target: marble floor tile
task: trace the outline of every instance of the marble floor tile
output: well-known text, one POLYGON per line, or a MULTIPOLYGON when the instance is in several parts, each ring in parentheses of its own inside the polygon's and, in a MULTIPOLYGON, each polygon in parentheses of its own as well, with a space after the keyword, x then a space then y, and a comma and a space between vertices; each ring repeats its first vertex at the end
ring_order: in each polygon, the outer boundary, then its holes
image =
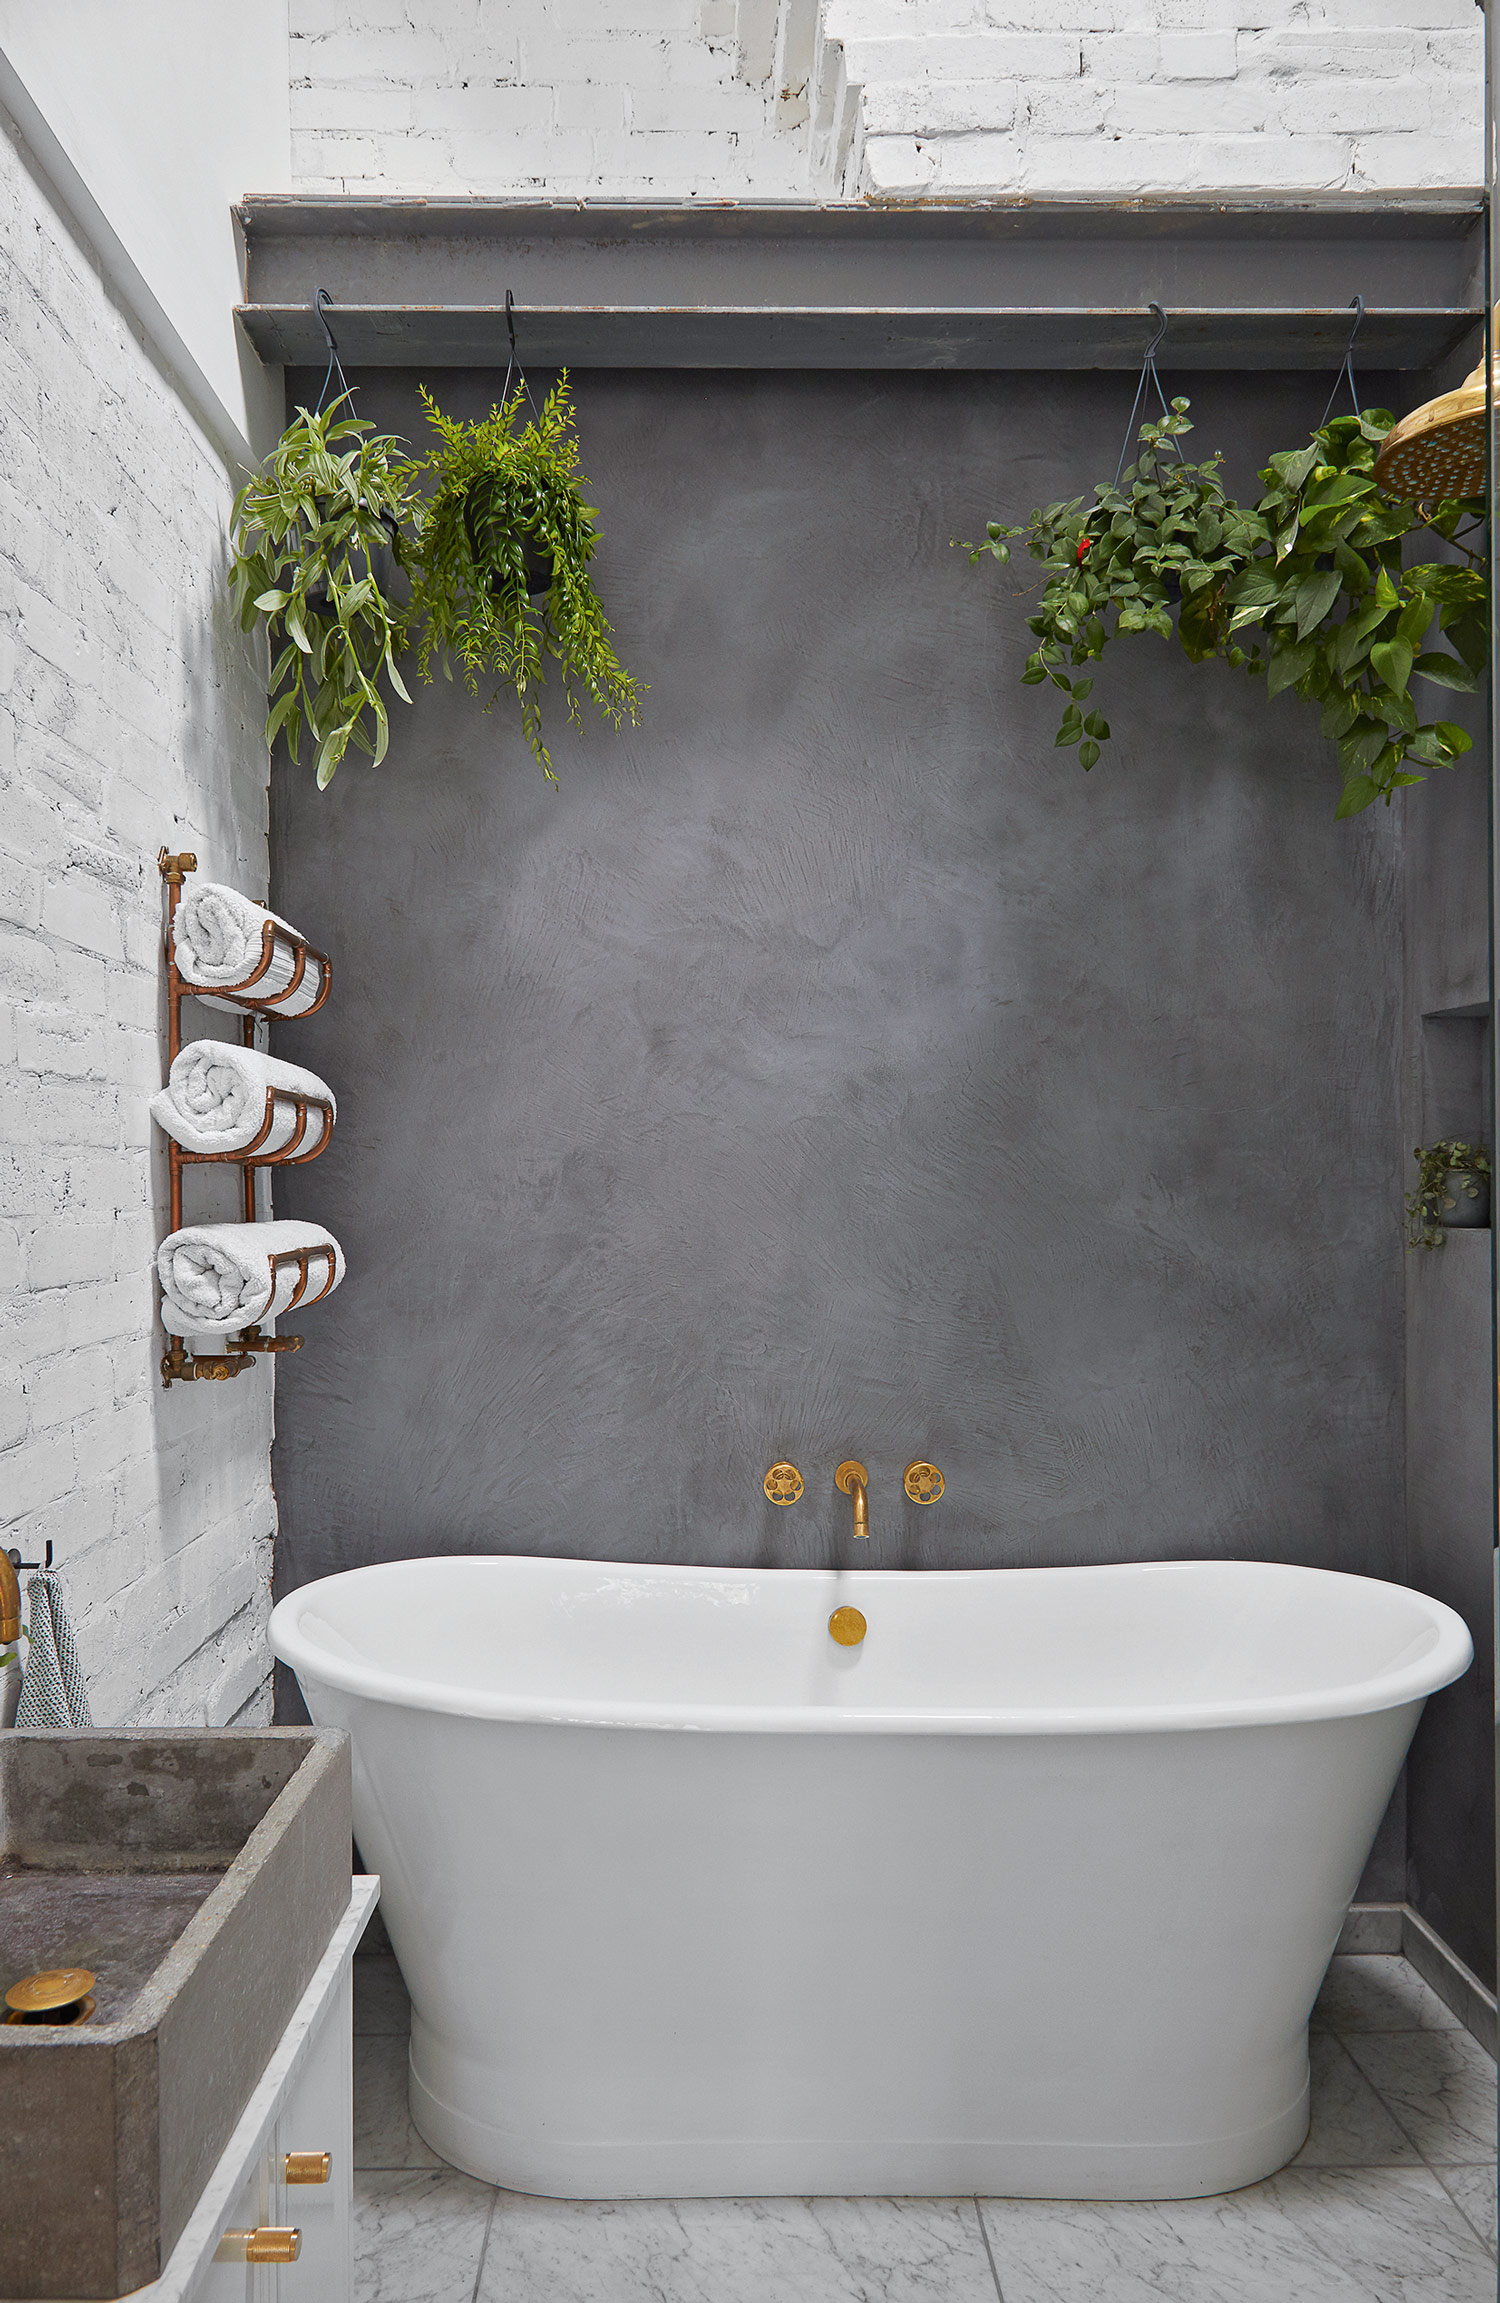
POLYGON ((1492 2252, 1497 2249, 1497 2171, 1494 2165, 1469 2167, 1445 2166, 1434 2170, 1440 2181, 1492 2252))
POLYGON ((1312 2088, 1311 2123, 1308 2138, 1293 2164, 1300 2167, 1350 2167, 1419 2164, 1420 2154, 1340 2039, 1330 2034, 1313 2034, 1309 2042, 1312 2088))
POLYGON ((438 2170, 357 2172, 354 2185, 355 2303, 471 2303, 495 2195, 492 2188, 447 2168, 438 2170))
POLYGON ((406 2038, 410 2028, 410 2003, 405 1984, 394 1956, 361 1956, 353 1962, 354 1990, 354 2030, 356 2034, 397 2034, 406 2038))
POLYGON ((589 2202, 561 2202, 500 2193, 491 2227, 477 2303, 997 2303, 976 2204, 970 2199, 777 2199, 589 2202))
POLYGON ((1312 2016, 1313 2028, 1337 2033, 1459 2028, 1459 2020, 1405 1959, 1391 1955, 1336 1957, 1331 1964, 1312 2016))
POLYGON ((1134 2204, 982 2201, 1004 2303, 1493 2303, 1494 2265, 1429 2169, 1418 2167, 1288 2173, 1241 2192, 1208 2200, 1134 2204))
POLYGON ((1312 2172, 1288 2171, 1261 2188, 1273 2194, 1280 2208, 1329 2260, 1356 2279, 1373 2303, 1494 2303, 1495 2262, 1430 2168, 1312 2172))
POLYGON ((354 2043, 354 2168, 399 2170, 442 2166, 443 2162, 421 2139, 410 2121, 407 2097, 407 2039, 394 2034, 356 2036, 354 2043))
POLYGON ((1355 2280, 1337 2270, 1260 2191, 1200 2202, 1128 2203, 982 2201, 1003 2303, 1371 2303, 1355 2280))
POLYGON ((1486 2164, 1495 2160, 1497 2145, 1497 2066, 1466 2030, 1460 2029, 1346 2036, 1343 2044, 1425 2158, 1432 2165, 1486 2164))

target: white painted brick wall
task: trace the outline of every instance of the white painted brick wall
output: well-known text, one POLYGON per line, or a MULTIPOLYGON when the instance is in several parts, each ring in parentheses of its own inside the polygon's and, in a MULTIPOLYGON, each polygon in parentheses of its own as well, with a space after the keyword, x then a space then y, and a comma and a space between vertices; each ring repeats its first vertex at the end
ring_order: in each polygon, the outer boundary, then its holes
POLYGON ((822 48, 837 45, 858 118, 843 169, 832 154, 815 155, 815 169, 829 191, 894 197, 1251 189, 1337 189, 1475 185, 1482 181, 1482 17, 1471 0, 823 0, 822 48))
POLYGON ((300 188, 674 199, 695 194, 746 199, 806 196, 809 178, 805 141, 777 133, 770 94, 738 77, 733 9, 716 0, 443 0, 291 0, 293 175, 300 188))
MULTIPOLYGON (((271 1370, 264 1366, 228 1385, 159 1387, 152 1267, 165 1209, 165 1164, 145 1104, 162 1077, 164 1044, 158 846, 195 849, 205 870, 258 894, 267 878, 263 675, 229 616, 223 582, 229 479, 25 170, 0 134, 0 298, 7 351, 0 382, 0 1447, 0 1541, 34 1559, 49 1537, 65 1576, 97 1720, 195 1723, 269 1717, 265 1638, 275 1510, 270 1488, 271 1370)), ((231 1187, 189 1179, 190 1206, 233 1215, 231 1187)))
POLYGON ((1482 19, 1472 0, 429 0, 292 0, 294 175, 308 189, 408 190, 625 197, 841 197, 1476 185, 1481 179, 1482 19))

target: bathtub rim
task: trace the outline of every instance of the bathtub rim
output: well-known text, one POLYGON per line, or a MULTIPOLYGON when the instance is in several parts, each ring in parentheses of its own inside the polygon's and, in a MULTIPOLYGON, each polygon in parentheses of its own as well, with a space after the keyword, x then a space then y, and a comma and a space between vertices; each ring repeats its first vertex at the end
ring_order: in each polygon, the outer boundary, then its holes
POLYGON ((707 1733, 988 1735, 1013 1736, 1164 1733, 1296 1724, 1363 1716, 1419 1702, 1462 1676, 1474 1658, 1471 1634, 1456 1610, 1408 1585, 1291 1563, 1248 1560, 1137 1561, 1061 1567, 931 1570, 857 1569, 860 1582, 921 1580, 947 1583, 1016 1576, 1102 1577, 1164 1569, 1233 1568, 1375 1586, 1425 1616, 1438 1636, 1428 1653, 1413 1663, 1359 1680, 1283 1695, 1244 1697, 1219 1703, 1181 1701, 1109 1706, 1004 1707, 723 1705, 575 1696, 523 1696, 408 1676, 334 1655, 303 1633, 299 1613, 329 1585, 427 1566, 527 1562, 602 1571, 622 1567, 647 1578, 786 1577, 832 1587, 840 1571, 832 1568, 734 1568, 566 1558, 549 1554, 452 1552, 379 1562, 314 1579, 277 1602, 267 1632, 273 1652, 300 1679, 364 1700, 427 1713, 486 1722, 707 1733))

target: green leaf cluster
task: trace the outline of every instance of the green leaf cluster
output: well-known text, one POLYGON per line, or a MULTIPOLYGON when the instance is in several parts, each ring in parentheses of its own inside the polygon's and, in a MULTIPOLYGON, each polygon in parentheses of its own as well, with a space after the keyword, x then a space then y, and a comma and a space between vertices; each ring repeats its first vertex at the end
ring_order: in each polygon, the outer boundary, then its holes
POLYGON ((1457 1202, 1450 1187, 1450 1177, 1457 1177, 1457 1185, 1471 1200, 1479 1197, 1477 1178, 1489 1180, 1493 1171, 1486 1148, 1455 1139, 1443 1139, 1428 1148, 1416 1147, 1414 1153, 1420 1171, 1417 1186, 1405 1199, 1409 1247, 1435 1248, 1443 1244, 1445 1237, 1444 1215, 1456 1209, 1457 1202))
POLYGON ((314 747, 317 784, 325 788, 351 744, 380 762, 388 746, 389 726, 381 679, 404 701, 411 701, 394 661, 405 635, 401 613, 388 599, 375 573, 376 555, 391 550, 401 559, 400 525, 412 508, 412 485, 405 444, 348 413, 343 396, 319 414, 300 407, 265 466, 235 495, 231 518, 230 594, 244 631, 264 618, 271 647, 267 746, 282 729, 295 762, 304 729, 314 747))
POLYGON ((1255 507, 1240 507, 1223 490, 1220 454, 1196 465, 1181 456, 1190 402, 1177 398, 1168 415, 1139 429, 1140 455, 1113 486, 1035 511, 1023 527, 990 522, 983 542, 966 546, 972 565, 987 554, 1004 563, 1018 538, 1047 571, 1022 680, 1050 681, 1068 696, 1056 740, 1092 768, 1110 731, 1099 711, 1082 709, 1093 689, 1092 671, 1113 636, 1147 630, 1177 640, 1195 663, 1214 656, 1265 681, 1270 695, 1289 688, 1321 707, 1323 733, 1337 742, 1343 780, 1337 815, 1344 818, 1456 761, 1472 744, 1466 730, 1449 720, 1418 721, 1413 680, 1473 691, 1488 661, 1488 580, 1479 548, 1483 504, 1442 503, 1422 509, 1383 500, 1374 481, 1374 459, 1394 419, 1383 409, 1335 419, 1316 430, 1307 448, 1271 457, 1255 507), (1458 556, 1404 567, 1405 539, 1420 529, 1442 538, 1458 556))
POLYGON ((553 771, 542 733, 541 694, 549 666, 557 666, 571 722, 581 724, 580 691, 616 726, 638 718, 640 687, 620 663, 589 566, 597 544, 597 512, 585 502, 568 380, 564 373, 534 420, 523 423, 524 386, 478 423, 446 418, 426 390, 421 395, 438 444, 410 470, 433 485, 417 512, 413 560, 415 579, 409 618, 418 635, 420 670, 430 680, 436 658, 450 679, 455 659, 472 694, 493 681, 486 710, 505 689, 517 696, 526 740, 549 779, 553 771), (528 593, 528 577, 540 562, 547 586, 539 599, 528 593))

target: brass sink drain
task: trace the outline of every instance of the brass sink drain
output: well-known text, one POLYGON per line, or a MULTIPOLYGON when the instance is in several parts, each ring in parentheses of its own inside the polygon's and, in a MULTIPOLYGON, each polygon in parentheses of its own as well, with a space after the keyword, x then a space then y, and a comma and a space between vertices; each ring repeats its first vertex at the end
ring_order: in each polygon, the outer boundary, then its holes
POLYGON ((11 1986, 5 1995, 7 2024, 66 2026, 82 2023, 95 2011, 96 2002, 91 1990, 96 1980, 94 1973, 80 1967, 36 1972, 11 1986))
POLYGON ((839 1645, 852 1646, 864 1641, 867 1630, 867 1621, 861 1611, 849 1604, 835 1609, 828 1619, 828 1629, 831 1636, 839 1645))

